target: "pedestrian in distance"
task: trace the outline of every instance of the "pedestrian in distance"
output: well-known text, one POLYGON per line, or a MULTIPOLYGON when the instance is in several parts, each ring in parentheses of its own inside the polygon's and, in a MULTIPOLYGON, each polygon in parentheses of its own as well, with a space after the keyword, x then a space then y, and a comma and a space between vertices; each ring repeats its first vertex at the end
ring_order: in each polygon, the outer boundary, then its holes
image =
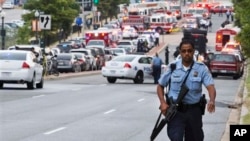
POLYGON ((232 12, 228 9, 226 12, 226 16, 227 20, 229 20, 231 13, 232 12))
POLYGON ((232 10, 231 13, 231 20, 233 23, 234 20, 234 16, 235 14, 232 10))
POLYGON ((182 86, 185 84, 188 90, 182 99, 180 104, 177 105, 177 112, 173 117, 167 124, 167 134, 171 141, 183 141, 185 138, 185 141, 203 141, 204 139, 202 116, 206 107, 208 112, 211 113, 215 112, 215 105, 216 91, 213 79, 208 69, 204 63, 196 62, 193 57, 195 50, 193 42, 189 40, 184 40, 179 44, 181 59, 177 61, 170 63, 166 72, 162 74, 158 82, 157 89, 157 93, 160 103, 160 109, 162 114, 165 115, 169 107, 172 103, 169 102, 169 100, 173 100, 173 102, 176 102, 182 86), (209 95, 209 100, 204 104, 205 106, 201 106, 202 88, 202 84, 205 85, 209 95), (168 92, 164 95, 164 87, 168 87, 168 92), (183 85, 181 82, 185 82, 183 85), (184 80, 186 77, 186 81, 184 80))
POLYGON ((158 54, 157 52, 153 58, 152 63, 152 70, 153 70, 152 74, 154 78, 154 84, 158 84, 158 81, 160 77, 161 73, 161 66, 163 63, 162 59, 161 59, 158 54))
POLYGON ((219 12, 219 18, 221 16, 222 18, 223 14, 223 6, 221 6, 219 12))
POLYGON ((157 30, 154 34, 155 40, 155 46, 159 46, 159 39, 160 35, 158 31, 157 30))

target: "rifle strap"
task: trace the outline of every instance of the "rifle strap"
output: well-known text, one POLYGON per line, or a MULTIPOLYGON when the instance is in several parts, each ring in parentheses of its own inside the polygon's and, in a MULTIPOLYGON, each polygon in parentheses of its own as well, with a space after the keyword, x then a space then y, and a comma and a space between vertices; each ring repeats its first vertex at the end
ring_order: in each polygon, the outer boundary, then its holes
POLYGON ((194 63, 194 60, 191 65, 189 70, 188 71, 186 76, 182 84, 182 85, 185 84, 186 81, 189 75, 189 73, 190 73, 194 63))

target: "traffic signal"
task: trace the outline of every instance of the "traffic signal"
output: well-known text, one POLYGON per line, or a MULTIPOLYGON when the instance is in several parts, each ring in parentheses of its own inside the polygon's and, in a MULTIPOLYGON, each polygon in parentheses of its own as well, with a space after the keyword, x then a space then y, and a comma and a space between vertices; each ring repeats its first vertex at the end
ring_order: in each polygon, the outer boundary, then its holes
POLYGON ((99 0, 93 0, 93 2, 96 6, 97 5, 99 4, 99 0))

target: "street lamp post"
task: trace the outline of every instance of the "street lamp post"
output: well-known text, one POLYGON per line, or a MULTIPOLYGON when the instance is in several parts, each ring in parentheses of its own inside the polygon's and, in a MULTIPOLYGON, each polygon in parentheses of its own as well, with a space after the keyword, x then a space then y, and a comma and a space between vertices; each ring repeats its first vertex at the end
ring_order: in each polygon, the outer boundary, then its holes
POLYGON ((4 11, 0 11, 2 13, 0 13, 2 21, 1 33, 2 39, 2 50, 6 49, 5 48, 5 37, 6 33, 4 27, 4 20, 5 12, 4 11))
POLYGON ((35 16, 36 20, 35 22, 36 24, 36 28, 35 26, 36 30, 36 34, 35 32, 36 36, 36 42, 38 42, 38 19, 40 14, 39 13, 37 9, 35 12, 35 16))

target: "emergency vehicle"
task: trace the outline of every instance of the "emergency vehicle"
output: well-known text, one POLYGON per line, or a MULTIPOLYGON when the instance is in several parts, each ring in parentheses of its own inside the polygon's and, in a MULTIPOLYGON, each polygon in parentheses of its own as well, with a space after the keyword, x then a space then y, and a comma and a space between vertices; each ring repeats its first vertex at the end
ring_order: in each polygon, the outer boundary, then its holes
POLYGON ((200 15, 206 19, 210 19, 211 18, 211 14, 209 12, 206 8, 198 7, 191 7, 187 9, 186 13, 183 13, 183 17, 187 17, 200 15))
POLYGON ((147 24, 149 24, 149 20, 148 16, 138 15, 129 15, 128 17, 124 17, 123 20, 122 27, 124 28, 126 26, 134 27, 137 31, 139 33, 143 32, 147 27, 147 24))
POLYGON ((226 43, 230 41, 234 41, 236 39, 234 39, 236 35, 240 32, 240 28, 236 27, 233 27, 232 24, 228 24, 230 25, 226 25, 224 28, 220 28, 220 29, 216 31, 216 39, 215 50, 217 51, 221 51, 223 47, 224 47, 226 43))
POLYGON ((180 3, 171 3, 169 8, 171 8, 169 10, 171 11, 173 16, 177 16, 176 17, 178 20, 182 18, 182 14, 181 7, 180 3))
POLYGON ((95 30, 86 32, 85 35, 86 44, 91 40, 102 40, 106 43, 105 44, 107 48, 110 44, 114 43, 118 43, 117 42, 122 39, 122 31, 118 29, 101 29, 99 30, 95 30))
POLYGON ((177 21, 176 17, 171 15, 170 13, 170 15, 162 13, 158 13, 160 14, 155 14, 150 17, 150 28, 151 30, 155 30, 159 32, 161 34, 167 33, 171 33, 172 31, 175 27, 177 23, 177 21))

